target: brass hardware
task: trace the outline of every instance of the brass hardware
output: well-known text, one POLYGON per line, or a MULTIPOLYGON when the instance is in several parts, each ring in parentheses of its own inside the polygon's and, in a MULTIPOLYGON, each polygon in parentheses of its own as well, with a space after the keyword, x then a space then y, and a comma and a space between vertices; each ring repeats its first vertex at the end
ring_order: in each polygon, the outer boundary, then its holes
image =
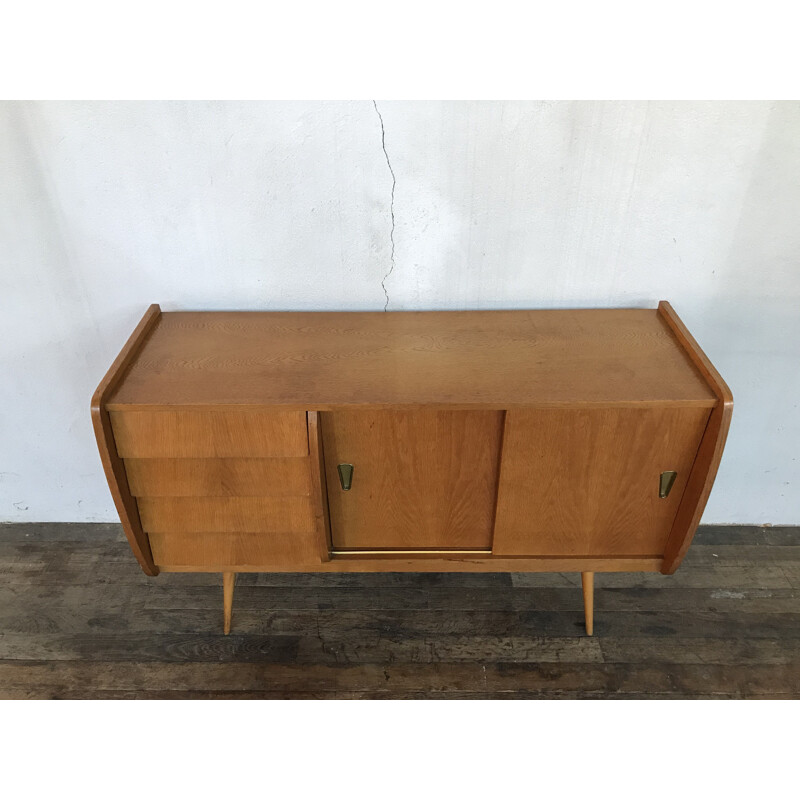
POLYGON ((661 473, 659 485, 659 498, 666 498, 670 492, 677 476, 677 471, 666 471, 661 473))
POLYGON ((432 556, 436 555, 441 556, 490 556, 492 552, 490 549, 446 550, 439 549, 429 550, 418 549, 394 550, 390 549, 384 550, 352 550, 330 550, 331 556, 340 558, 344 557, 347 558, 361 556, 394 556, 423 555, 432 556))
POLYGON ((337 467, 342 490, 347 491, 351 489, 354 468, 352 464, 343 463, 338 465, 337 467))

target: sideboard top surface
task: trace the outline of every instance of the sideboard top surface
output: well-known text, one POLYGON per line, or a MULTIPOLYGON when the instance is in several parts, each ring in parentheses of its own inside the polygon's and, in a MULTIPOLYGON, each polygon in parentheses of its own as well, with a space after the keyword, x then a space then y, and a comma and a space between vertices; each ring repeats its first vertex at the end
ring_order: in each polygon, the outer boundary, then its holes
POLYGON ((163 312, 106 403, 110 411, 138 406, 269 405, 325 409, 431 405, 446 408, 507 408, 524 406, 668 404, 713 407, 718 400, 658 310, 652 309, 456 311, 432 312, 163 312))

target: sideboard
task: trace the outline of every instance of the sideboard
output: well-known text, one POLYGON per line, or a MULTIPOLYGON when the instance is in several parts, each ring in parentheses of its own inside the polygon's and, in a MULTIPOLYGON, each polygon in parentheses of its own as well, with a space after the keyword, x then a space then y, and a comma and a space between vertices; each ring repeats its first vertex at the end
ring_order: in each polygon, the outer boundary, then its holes
POLYGON ((509 571, 581 572, 586 631, 592 635, 594 573, 621 571, 675 572, 690 544, 717 472, 732 412, 732 396, 726 384, 667 302, 654 309, 616 309, 396 312, 164 312, 152 304, 93 395, 92 418, 104 470, 130 546, 145 573, 207 571, 223 574, 223 627, 229 633, 236 572, 509 571))

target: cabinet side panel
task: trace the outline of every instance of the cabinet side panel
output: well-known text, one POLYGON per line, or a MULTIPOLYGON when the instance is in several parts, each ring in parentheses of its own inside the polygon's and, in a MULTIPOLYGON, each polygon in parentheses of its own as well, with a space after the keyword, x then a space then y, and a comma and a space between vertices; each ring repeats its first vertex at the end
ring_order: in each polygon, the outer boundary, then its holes
POLYGON ((311 489, 310 493, 313 512, 315 519, 318 551, 322 562, 329 561, 332 544, 329 512, 327 479, 325 471, 321 425, 319 412, 309 410, 307 414, 311 489))
POLYGON ((148 309, 97 388, 91 402, 92 421, 99 452, 108 484, 124 530, 134 555, 145 573, 149 575, 158 575, 158 570, 154 563, 148 538, 142 528, 136 502, 130 491, 123 461, 119 454, 112 427, 110 416, 106 406, 109 398, 120 383, 145 341, 156 327, 161 317, 160 307, 154 303, 148 309))
POLYGON ((721 458, 732 414, 732 405, 723 404, 713 409, 695 461, 665 549, 662 572, 666 574, 674 573, 688 550, 711 491, 721 458))
POLYGON ((667 408, 547 409, 507 411, 493 551, 494 556, 571 556, 575 557, 661 556, 708 418, 708 408, 667 408), (678 472, 668 498, 659 497, 659 476, 666 471, 678 472))
POLYGON ((662 571, 665 575, 673 573, 680 564, 690 545, 711 492, 721 459, 732 416, 733 400, 731 390, 668 302, 662 300, 658 307, 659 314, 717 397, 717 406, 713 409, 692 469, 691 475, 673 524, 665 550, 662 571))

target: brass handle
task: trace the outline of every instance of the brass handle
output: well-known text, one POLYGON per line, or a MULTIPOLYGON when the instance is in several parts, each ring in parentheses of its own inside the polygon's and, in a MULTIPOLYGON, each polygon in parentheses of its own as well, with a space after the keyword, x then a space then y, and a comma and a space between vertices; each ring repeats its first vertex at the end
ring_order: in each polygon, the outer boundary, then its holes
POLYGON ((351 488, 354 468, 352 464, 342 463, 344 464, 339 464, 337 468, 341 485, 343 491, 349 491, 351 488))
POLYGON ((666 471, 661 473, 659 485, 659 498, 666 498, 669 494, 674 484, 677 475, 677 471, 666 471))

